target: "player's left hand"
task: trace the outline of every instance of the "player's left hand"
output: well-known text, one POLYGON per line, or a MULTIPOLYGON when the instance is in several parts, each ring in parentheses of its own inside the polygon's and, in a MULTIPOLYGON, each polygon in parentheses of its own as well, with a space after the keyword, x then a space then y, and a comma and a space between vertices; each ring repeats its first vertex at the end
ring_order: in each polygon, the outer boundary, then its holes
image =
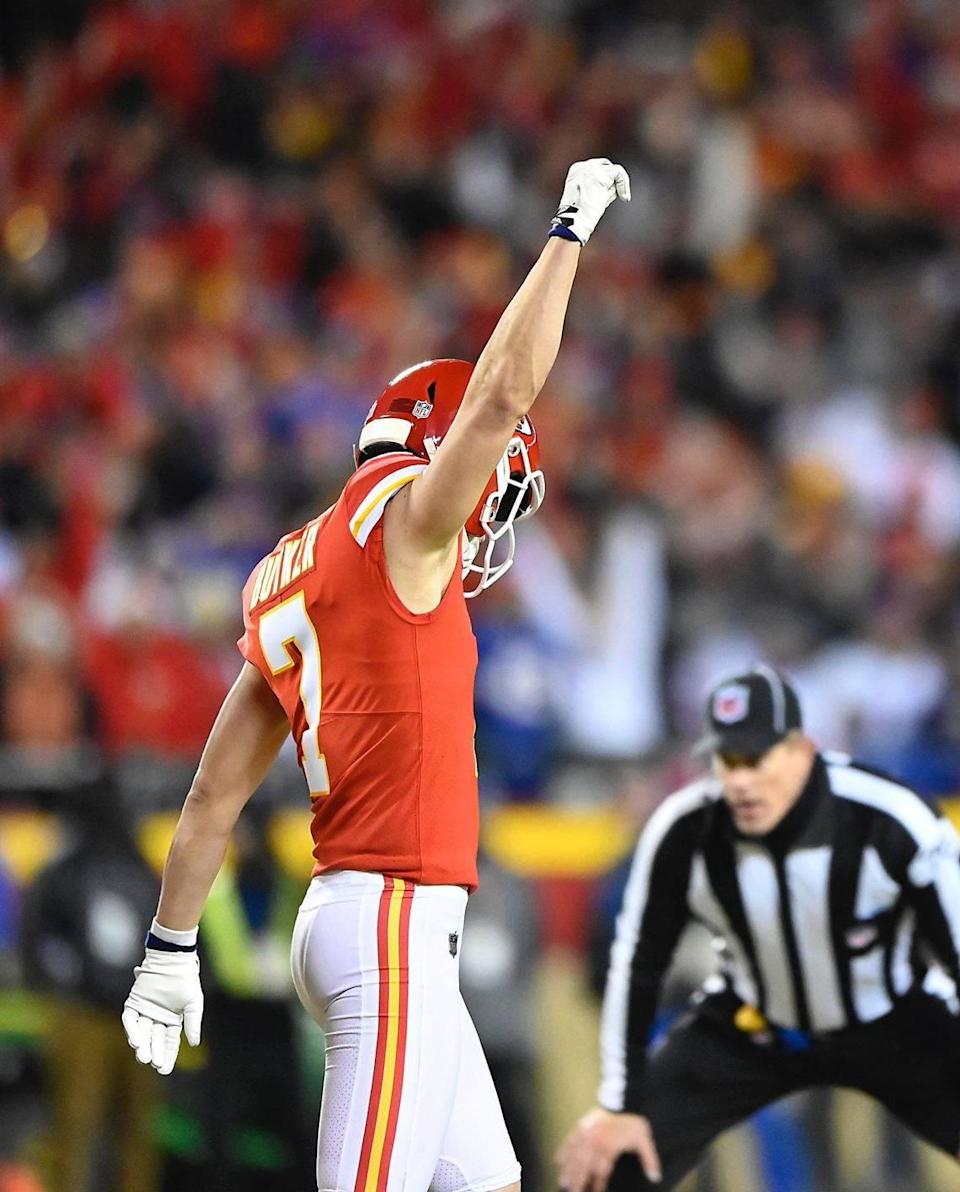
POLYGON ((571 1131, 557 1152, 560 1187, 567 1192, 603 1192, 619 1157, 624 1154, 636 1154, 647 1177, 653 1184, 661 1181, 661 1167, 649 1122, 645 1117, 635 1114, 609 1111, 598 1107, 585 1114, 571 1131))
POLYGON ((150 1064, 162 1075, 170 1074, 175 1064, 180 1046, 182 1028, 192 1046, 199 1045, 203 1007, 203 994, 200 980, 199 959, 196 951, 168 952, 153 949, 147 946, 143 964, 134 969, 135 981, 123 1009, 122 1020, 128 1041, 140 1063, 150 1064))

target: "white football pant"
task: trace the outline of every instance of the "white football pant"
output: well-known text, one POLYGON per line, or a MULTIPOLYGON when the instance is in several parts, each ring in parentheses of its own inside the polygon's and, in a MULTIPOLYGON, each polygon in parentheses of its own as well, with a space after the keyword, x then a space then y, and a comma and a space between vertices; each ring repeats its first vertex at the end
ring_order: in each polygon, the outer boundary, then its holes
POLYGON ((295 986, 303 1006, 326 1032, 326 1067, 318 1137, 317 1178, 319 1192, 494 1192, 520 1180, 520 1171, 481 1044, 459 991, 459 959, 467 894, 461 887, 421 885, 372 873, 343 871, 314 877, 301 906, 292 938, 291 962, 295 986))

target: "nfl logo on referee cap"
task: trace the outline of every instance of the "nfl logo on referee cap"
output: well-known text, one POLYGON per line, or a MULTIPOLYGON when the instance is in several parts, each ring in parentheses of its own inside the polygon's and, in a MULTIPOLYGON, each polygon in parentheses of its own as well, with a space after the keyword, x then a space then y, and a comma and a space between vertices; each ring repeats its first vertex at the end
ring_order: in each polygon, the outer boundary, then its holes
POLYGON ((802 718, 798 697, 793 687, 783 674, 768 665, 757 664, 752 670, 720 680, 709 694, 706 705, 707 732, 694 747, 694 754, 701 755, 721 751, 762 754, 794 730, 802 729, 802 718))
POLYGON ((712 712, 715 720, 724 724, 731 724, 744 719, 748 715, 750 691, 746 685, 739 683, 730 683, 717 690, 714 695, 712 712))

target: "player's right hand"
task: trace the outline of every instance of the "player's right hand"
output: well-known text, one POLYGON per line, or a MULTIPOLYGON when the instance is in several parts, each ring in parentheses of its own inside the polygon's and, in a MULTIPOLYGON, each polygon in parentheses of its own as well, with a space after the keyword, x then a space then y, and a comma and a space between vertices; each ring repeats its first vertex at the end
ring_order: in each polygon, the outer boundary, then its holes
POLYGON ((147 947, 143 963, 134 969, 135 981, 124 1005, 122 1020, 128 1041, 140 1063, 152 1065, 162 1075, 170 1074, 174 1066, 179 1051, 182 1027, 191 1046, 199 1045, 203 1007, 203 996, 199 972, 199 958, 195 950, 167 952, 147 947))
POLYGON ((617 199, 629 202, 631 197, 629 176, 622 165, 615 164, 605 157, 575 163, 569 168, 559 206, 551 225, 552 229, 562 228, 573 234, 581 244, 585 245, 607 207, 617 199))
POLYGON ((648 1181, 659 1184, 662 1177, 660 1162, 648 1118, 636 1114, 611 1111, 598 1107, 585 1114, 571 1131, 557 1152, 560 1187, 567 1192, 603 1192, 619 1156, 632 1153, 637 1155, 648 1181))

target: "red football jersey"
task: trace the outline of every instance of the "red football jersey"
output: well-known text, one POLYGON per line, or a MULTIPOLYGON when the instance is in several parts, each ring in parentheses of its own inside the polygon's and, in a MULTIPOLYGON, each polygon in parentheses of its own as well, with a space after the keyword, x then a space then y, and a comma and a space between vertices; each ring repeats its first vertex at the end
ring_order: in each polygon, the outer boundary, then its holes
POLYGON ((373 871, 422 883, 476 886, 479 807, 474 746, 473 694, 477 655, 458 567, 435 611, 411 614, 396 595, 385 567, 382 518, 390 498, 428 466, 407 453, 393 452, 368 461, 354 473, 334 507, 284 539, 252 572, 242 595, 245 632, 238 644, 243 657, 260 669, 286 711, 312 798, 315 873, 346 869, 373 871))

